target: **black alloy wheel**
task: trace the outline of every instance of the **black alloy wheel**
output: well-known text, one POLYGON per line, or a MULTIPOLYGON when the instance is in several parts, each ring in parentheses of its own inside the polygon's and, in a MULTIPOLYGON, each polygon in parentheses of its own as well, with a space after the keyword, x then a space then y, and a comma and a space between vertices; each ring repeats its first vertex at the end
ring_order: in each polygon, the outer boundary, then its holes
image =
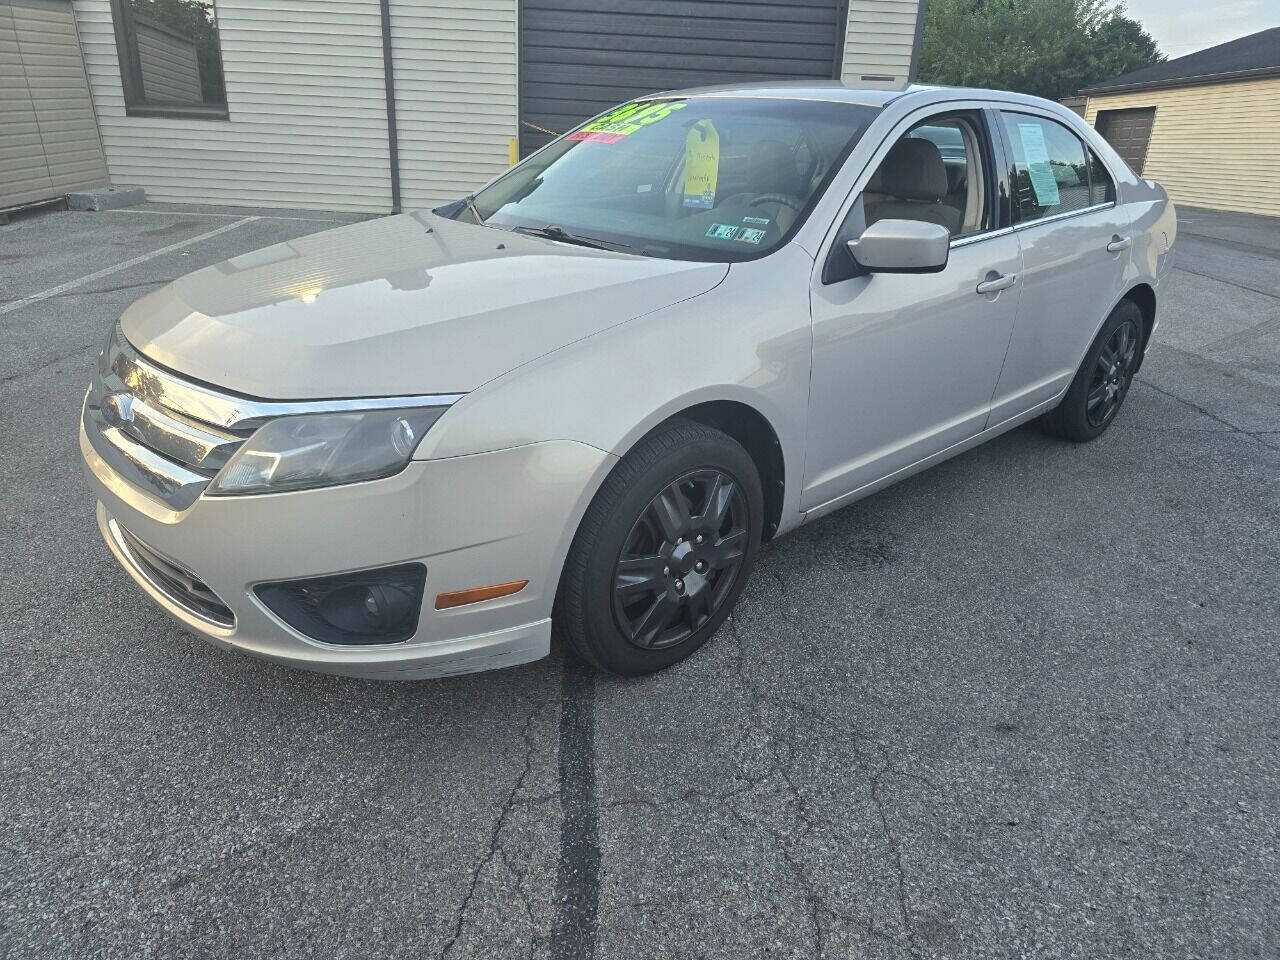
POLYGON ((1099 436, 1114 422, 1132 384, 1142 358, 1145 317, 1135 303, 1125 299, 1114 308, 1091 345, 1058 407, 1043 416, 1039 422, 1049 432, 1075 442, 1089 441, 1099 436))
POLYGON ((1086 398, 1086 417, 1091 427, 1103 428, 1117 412, 1131 383, 1138 353, 1140 335, 1136 324, 1130 319, 1126 319, 1113 329, 1094 366, 1093 375, 1086 398))
POLYGON ((614 574, 614 614, 619 628, 629 642, 643 649, 664 649, 684 643, 716 614, 735 584, 748 546, 748 513, 744 493, 732 477, 714 468, 693 471, 669 484, 652 499, 631 528, 619 556, 614 574))
POLYGON ((583 659, 601 669, 628 676, 653 673, 687 658, 709 640, 728 616, 749 579, 764 528, 764 494, 755 461, 737 440, 712 426, 691 420, 672 419, 656 427, 616 464, 596 494, 578 526, 564 566, 552 618, 554 634, 583 659))

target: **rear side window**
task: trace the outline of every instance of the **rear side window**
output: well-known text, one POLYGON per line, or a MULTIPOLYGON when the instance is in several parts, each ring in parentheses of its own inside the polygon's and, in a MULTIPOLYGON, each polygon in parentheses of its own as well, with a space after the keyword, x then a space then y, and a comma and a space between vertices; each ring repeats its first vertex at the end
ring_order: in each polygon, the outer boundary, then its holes
POLYGON ((1092 203, 1097 204, 1115 202, 1116 196, 1114 183, 1107 169, 1098 156, 1091 149, 1089 153, 1091 193, 1092 203))
POLYGON ((1002 118, 1013 153, 1015 179, 1014 200, 1018 221, 1024 222, 1084 209, 1092 205, 1088 164, 1084 144, 1067 127, 1053 120, 1027 114, 1002 112, 1002 118))

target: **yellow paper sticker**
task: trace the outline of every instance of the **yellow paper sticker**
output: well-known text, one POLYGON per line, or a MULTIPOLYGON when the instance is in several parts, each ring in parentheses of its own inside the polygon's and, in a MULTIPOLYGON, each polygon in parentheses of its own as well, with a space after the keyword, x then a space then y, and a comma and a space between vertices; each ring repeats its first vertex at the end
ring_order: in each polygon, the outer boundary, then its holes
POLYGON ((711 119, 703 119, 693 125, 686 138, 683 206, 694 208, 709 209, 714 206, 717 185, 720 150, 718 133, 711 119))

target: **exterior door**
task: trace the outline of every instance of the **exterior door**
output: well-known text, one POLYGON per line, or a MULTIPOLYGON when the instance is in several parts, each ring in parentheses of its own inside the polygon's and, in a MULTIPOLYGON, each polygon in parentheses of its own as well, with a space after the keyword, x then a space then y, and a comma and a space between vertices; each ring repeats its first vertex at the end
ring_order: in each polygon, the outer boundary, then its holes
POLYGON ((1155 108, 1131 109, 1098 111, 1095 124, 1098 131, 1116 150, 1135 173, 1141 176, 1155 117, 1155 108))
POLYGON ((977 435, 985 423, 1016 316, 1022 273, 1018 240, 999 220, 998 190, 985 121, 979 112, 959 117, 935 116, 913 126, 903 139, 924 135, 936 142, 937 150, 905 150, 919 164, 920 184, 901 183, 902 157, 893 149, 853 204, 829 254, 828 265, 846 263, 845 240, 860 234, 867 220, 886 210, 893 217, 955 223, 948 264, 940 273, 876 274, 841 277, 829 269, 814 279, 811 298, 814 339, 803 510, 829 506, 861 489, 977 435))
POLYGON ((1086 350, 1120 293, 1131 265, 1132 227, 1125 209, 1117 205, 1114 183, 1103 162, 1066 126, 1046 116, 1003 110, 1000 115, 1009 162, 1016 236, 1020 242, 1024 284, 1018 318, 993 401, 989 424, 994 426, 1060 394, 1069 385, 1086 350))

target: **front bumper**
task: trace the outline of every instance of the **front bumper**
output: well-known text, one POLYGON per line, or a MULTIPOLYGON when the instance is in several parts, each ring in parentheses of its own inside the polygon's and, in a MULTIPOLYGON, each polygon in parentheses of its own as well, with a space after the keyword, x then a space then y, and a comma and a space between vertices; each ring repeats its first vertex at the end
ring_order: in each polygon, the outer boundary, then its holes
POLYGON ((360 677, 411 679, 457 674, 518 664, 544 657, 549 651, 551 610, 564 557, 588 500, 616 458, 595 448, 572 441, 552 441, 445 460, 412 461, 404 471, 387 479, 307 491, 240 497, 201 497, 179 512, 117 475, 95 448, 81 422, 80 443, 87 476, 98 500, 99 530, 121 564, 158 604, 194 633, 218 645, 306 669, 360 677), (413 561, 427 566, 426 590, 416 632, 406 642, 369 646, 343 646, 318 642, 289 627, 258 600, 252 588, 259 583, 342 573, 413 561), (230 624, 205 615, 131 549, 126 533, 197 580, 232 613, 230 624), (433 609, 437 593, 514 580, 529 580, 528 586, 513 596, 444 610, 433 609))

